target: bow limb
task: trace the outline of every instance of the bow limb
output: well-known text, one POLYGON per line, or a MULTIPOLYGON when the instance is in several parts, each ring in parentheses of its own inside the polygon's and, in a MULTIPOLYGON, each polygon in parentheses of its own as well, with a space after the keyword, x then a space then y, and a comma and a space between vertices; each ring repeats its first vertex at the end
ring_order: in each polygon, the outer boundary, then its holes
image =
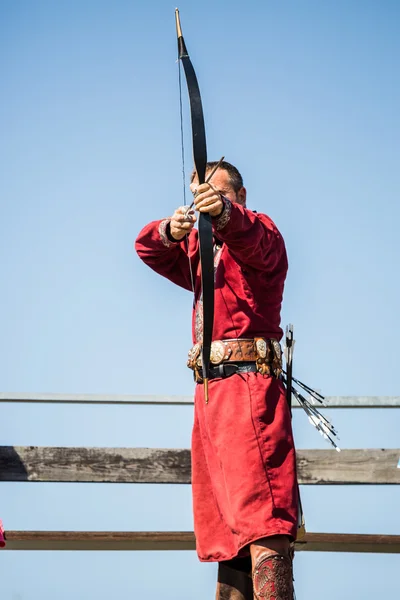
MULTIPOLYGON (((203 307, 202 365, 205 399, 208 403, 208 387, 210 364, 210 359, 214 314, 214 268, 212 223, 211 216, 207 213, 200 213, 198 226, 203 307)), ((197 173, 199 184, 205 183, 205 179, 207 160, 206 140, 204 118, 198 81, 182 35, 178 8, 175 12, 178 43, 179 60, 181 60, 185 73, 190 103, 194 163, 197 173)))

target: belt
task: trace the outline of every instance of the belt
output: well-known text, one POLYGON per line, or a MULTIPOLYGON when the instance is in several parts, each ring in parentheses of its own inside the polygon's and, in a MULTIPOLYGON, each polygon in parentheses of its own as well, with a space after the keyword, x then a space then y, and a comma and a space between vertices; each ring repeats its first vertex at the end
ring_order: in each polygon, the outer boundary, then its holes
MULTIPOLYGON (((210 379, 219 378, 226 378, 231 376, 235 374, 241 373, 258 372, 258 367, 255 362, 246 362, 244 361, 239 364, 229 362, 220 364, 216 366, 212 366, 209 371, 209 375, 210 379)), ((200 367, 199 372, 200 377, 202 378, 202 370, 200 367)))
MULTIPOLYGON (((258 372, 265 376, 271 375, 278 378, 282 372, 282 354, 279 342, 275 339, 268 339, 260 337, 254 338, 244 338, 220 340, 213 341, 211 347, 211 354, 210 358, 211 366, 210 378, 224 377, 228 377, 236 373, 245 372, 258 372)), ((194 371, 195 381, 201 384, 203 380, 202 376, 201 347, 201 343, 196 343, 189 352, 187 366, 194 371)))

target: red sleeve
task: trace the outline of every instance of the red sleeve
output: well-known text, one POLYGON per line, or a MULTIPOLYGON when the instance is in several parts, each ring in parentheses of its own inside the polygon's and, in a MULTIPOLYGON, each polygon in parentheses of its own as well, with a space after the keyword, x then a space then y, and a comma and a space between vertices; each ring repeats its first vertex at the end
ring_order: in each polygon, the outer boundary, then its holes
POLYGON ((231 202, 224 197, 225 208, 221 216, 213 220, 214 235, 226 244, 232 254, 238 262, 245 266, 250 266, 256 269, 269 272, 273 271, 276 267, 287 265, 287 256, 284 241, 276 226, 270 218, 263 214, 253 212, 238 204, 231 202))
POLYGON ((139 234, 135 243, 135 249, 140 258, 152 269, 159 274, 165 277, 174 283, 192 292, 192 286, 190 273, 189 256, 191 261, 193 276, 195 277, 198 262, 197 241, 197 231, 193 230, 189 236, 189 248, 187 252, 185 239, 180 242, 174 242, 170 240, 167 234, 167 227, 169 223, 169 219, 152 222, 145 226, 139 234))

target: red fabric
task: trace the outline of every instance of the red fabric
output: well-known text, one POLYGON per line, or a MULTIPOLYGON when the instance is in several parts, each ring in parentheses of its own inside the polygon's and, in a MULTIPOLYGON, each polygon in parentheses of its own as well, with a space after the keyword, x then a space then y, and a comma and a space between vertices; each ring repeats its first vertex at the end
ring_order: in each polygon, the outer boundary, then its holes
POLYGON ((209 404, 205 404, 202 385, 196 385, 195 406, 195 420, 192 438, 192 483, 195 531, 198 555, 202 561, 227 560, 238 555, 240 550, 253 541, 270 535, 285 534, 295 539, 297 518, 297 494, 294 450, 289 411, 282 382, 270 377, 264 378, 257 373, 236 375, 223 380, 211 380, 209 384, 209 404))
MULTIPOLYGON (((280 313, 284 283, 287 270, 287 258, 283 240, 275 225, 270 218, 263 214, 255 213, 236 204, 232 204, 231 215, 226 227, 214 233, 224 243, 220 254, 215 283, 215 313, 213 333, 213 340, 255 336, 281 338, 280 313)), ((161 221, 155 221, 146 226, 140 233, 136 241, 136 249, 141 259, 155 271, 187 290, 191 290, 189 264, 184 242, 165 246, 159 232, 161 221)), ((197 230, 193 230, 189 237, 189 254, 195 279, 195 297, 197 302, 201 293, 201 283, 198 250, 198 239, 197 230)), ((196 342, 194 326, 192 339, 196 342)))
POLYGON ((5 534, 2 521, 0 519, 0 548, 4 548, 6 545, 4 534, 5 534))
MULTIPOLYGON (((209 403, 205 405, 202 385, 196 385, 195 402, 195 419, 192 438, 192 483, 195 530, 199 559, 205 561, 227 560, 245 552, 247 543, 269 535, 285 534, 295 538, 297 525, 297 487, 294 450, 290 415, 282 383, 273 378, 250 373, 209 381, 209 403)), ((218 219, 214 224, 215 235, 222 243, 222 250, 216 255, 214 340, 234 338, 269 337, 281 339, 280 311, 287 264, 284 242, 274 223, 266 215, 254 213, 236 204, 228 205, 231 216, 223 228, 218 230, 218 219)), ((184 243, 170 243, 165 235, 166 222, 156 221, 146 226, 136 239, 136 251, 146 264, 181 287, 191 290, 190 272, 184 243)), ((201 286, 199 267, 197 230, 189 235, 189 254, 195 278, 195 302, 198 308, 193 314, 193 340, 197 340, 198 321, 201 286)))

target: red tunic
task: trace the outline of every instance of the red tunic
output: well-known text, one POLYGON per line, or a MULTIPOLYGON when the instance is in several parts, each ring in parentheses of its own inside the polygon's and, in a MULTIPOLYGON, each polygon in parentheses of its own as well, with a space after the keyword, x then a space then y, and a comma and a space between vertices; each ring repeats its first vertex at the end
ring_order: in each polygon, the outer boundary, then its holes
MULTIPOLYGON (((295 457, 290 415, 282 381, 255 373, 237 374, 225 379, 212 379, 209 384, 209 404, 205 404, 202 384, 195 386, 195 418, 192 437, 192 485, 195 531, 198 555, 201 561, 222 561, 248 553, 248 543, 267 536, 285 533, 295 540, 297 525, 297 487, 295 457)), ((226 200, 223 216, 213 220, 214 234, 221 246, 215 257, 215 311, 213 340, 261 337, 281 339, 280 314, 284 284, 287 271, 287 257, 283 239, 272 220, 268 217, 226 200)), ((136 249, 141 259, 156 272, 188 290, 192 290, 188 256, 191 260, 195 290, 195 309, 193 313, 193 342, 201 340, 201 286, 197 231, 193 230, 189 237, 189 253, 185 248, 185 242, 171 243, 166 233, 168 220, 152 222, 143 229, 136 240, 136 249)))

